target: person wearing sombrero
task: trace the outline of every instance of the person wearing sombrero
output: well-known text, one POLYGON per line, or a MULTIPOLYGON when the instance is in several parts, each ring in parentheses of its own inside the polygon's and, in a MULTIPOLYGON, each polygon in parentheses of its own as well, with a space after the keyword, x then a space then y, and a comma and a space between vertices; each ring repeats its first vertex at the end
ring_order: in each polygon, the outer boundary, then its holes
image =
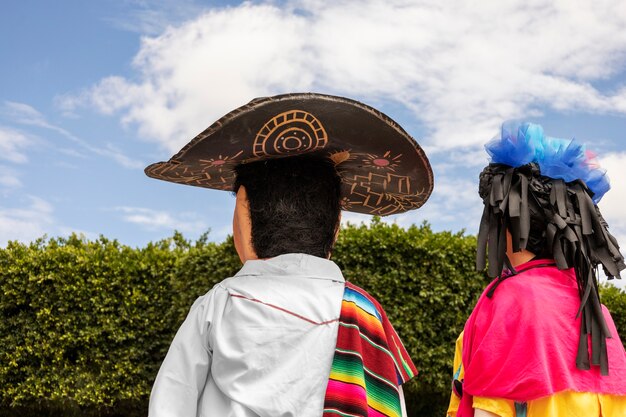
POLYGON ((301 93, 256 99, 219 119, 168 161, 146 167, 147 176, 167 181, 235 192, 236 198, 233 222, 234 244, 244 267, 233 277, 227 278, 197 300, 175 337, 157 375, 150 398, 149 413, 150 417, 331 416, 406 416, 401 385, 416 375, 416 368, 379 303, 365 291, 345 281, 338 266, 329 259, 339 229, 341 209, 383 216, 418 208, 428 199, 433 187, 433 174, 423 150, 397 123, 371 107, 349 99, 312 93, 301 93))
POLYGON ((611 417, 626 416, 626 354, 609 311, 600 302, 596 271, 601 264, 609 280, 619 275, 626 265, 616 240, 610 233, 597 204, 610 187, 605 171, 600 168, 594 155, 576 141, 545 136, 541 126, 530 123, 508 122, 502 125, 501 135, 485 146, 492 160, 480 175, 479 193, 485 204, 478 237, 477 268, 484 271, 488 258, 488 273, 494 280, 481 295, 457 342, 451 398, 447 416, 554 417, 611 417))

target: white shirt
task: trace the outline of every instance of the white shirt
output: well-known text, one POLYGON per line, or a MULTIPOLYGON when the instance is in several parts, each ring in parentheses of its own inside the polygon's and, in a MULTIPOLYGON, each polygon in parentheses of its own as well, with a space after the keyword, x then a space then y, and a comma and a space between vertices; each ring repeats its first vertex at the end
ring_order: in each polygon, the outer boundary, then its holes
POLYGON ((160 369, 151 393, 149 411, 149 417, 302 417, 322 415, 325 393, 336 343, 339 316, 345 281, 338 266, 330 260, 302 254, 289 254, 266 260, 248 261, 236 275, 219 283, 205 295, 197 299, 175 337, 160 369))

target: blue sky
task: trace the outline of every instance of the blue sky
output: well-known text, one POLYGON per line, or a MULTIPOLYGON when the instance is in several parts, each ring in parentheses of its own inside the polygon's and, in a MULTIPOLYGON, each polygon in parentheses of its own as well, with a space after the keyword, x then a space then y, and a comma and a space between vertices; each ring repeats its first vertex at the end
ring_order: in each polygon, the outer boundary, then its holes
MULTIPOLYGON (((404 226, 428 220, 435 229, 476 232, 482 205, 476 194, 477 175, 487 161, 481 146, 498 132, 499 123, 508 118, 523 118, 542 124, 549 136, 576 137, 596 150, 614 185, 600 205, 617 237, 626 241, 626 36, 626 2, 614 1, 584 3, 510 0, 477 3, 394 0, 331 1, 315 0, 231 2, 109 0, 97 1, 3 1, 0 19, 0 246, 9 240, 30 241, 42 235, 56 236, 77 232, 92 238, 101 234, 137 247, 180 231, 192 239, 211 228, 211 238, 220 241, 229 233, 234 200, 230 194, 147 179, 142 168, 153 162, 165 160, 218 117, 255 97, 297 91, 312 91, 347 96, 377 107, 402 124, 427 151, 435 172, 435 193, 423 209, 387 219, 404 226)), ((346 221, 367 221, 367 216, 345 214, 346 221)))

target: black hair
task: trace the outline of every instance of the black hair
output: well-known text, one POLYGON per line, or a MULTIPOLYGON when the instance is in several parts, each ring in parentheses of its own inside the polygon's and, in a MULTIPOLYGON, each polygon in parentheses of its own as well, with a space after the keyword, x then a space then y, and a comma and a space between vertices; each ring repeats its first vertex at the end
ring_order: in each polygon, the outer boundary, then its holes
POLYGON ((486 253, 489 261, 488 275, 499 279, 490 289, 487 296, 492 296, 499 283, 507 277, 501 275, 505 263, 514 272, 506 255, 506 230, 512 235, 512 249, 515 253, 526 248, 539 257, 553 259, 559 269, 574 268, 581 301, 579 314, 582 314, 580 343, 577 358, 577 368, 582 369, 591 369, 587 343, 587 334, 591 334, 592 344, 591 364, 600 366, 602 375, 608 374, 608 362, 605 338, 611 337, 600 306, 596 270, 600 264, 609 278, 617 277, 626 266, 616 240, 608 231, 608 226, 592 199, 593 194, 582 180, 567 182, 541 175, 539 167, 535 162, 516 168, 501 164, 489 164, 480 175, 479 194, 483 200, 484 208, 478 236, 477 269, 482 270, 486 267, 486 253))
MULTIPOLYGON (((552 247, 546 244, 546 232, 548 225, 548 219, 545 210, 551 207, 550 202, 552 179, 540 175, 539 169, 536 164, 530 164, 519 167, 515 170, 507 165, 499 164, 490 164, 480 173, 479 188, 479 194, 485 203, 485 211, 483 215, 493 216, 495 221, 489 223, 493 227, 498 224, 507 225, 501 231, 509 230, 512 234, 512 245, 515 252, 526 249, 535 254, 537 258, 553 259, 552 247), (501 193, 504 201, 505 193, 509 195, 504 207, 493 207, 492 199, 499 200, 495 195, 501 193), (524 207, 520 207, 516 214, 508 210, 512 199, 520 200, 515 203, 520 206, 523 200, 524 207), (526 198, 522 198, 521 191, 522 184, 526 189, 526 198), (492 190, 494 179, 497 185, 492 190), (487 206, 492 206, 492 211, 487 210, 487 206), (511 187, 515 192, 510 192, 511 187), (514 172, 518 173, 513 177, 514 172)), ((482 250, 489 246, 489 264, 488 275, 493 278, 501 274, 505 260, 506 244, 495 246, 492 240, 490 245, 484 245, 482 250)), ((484 220, 481 225, 486 226, 484 220)))
POLYGON ((246 190, 249 204, 252 229, 252 245, 259 258, 268 258, 288 253, 302 253, 327 258, 332 250, 340 216, 340 191, 341 181, 331 160, 323 156, 307 154, 298 156, 265 160, 242 164, 236 167, 235 193, 243 185, 246 190))

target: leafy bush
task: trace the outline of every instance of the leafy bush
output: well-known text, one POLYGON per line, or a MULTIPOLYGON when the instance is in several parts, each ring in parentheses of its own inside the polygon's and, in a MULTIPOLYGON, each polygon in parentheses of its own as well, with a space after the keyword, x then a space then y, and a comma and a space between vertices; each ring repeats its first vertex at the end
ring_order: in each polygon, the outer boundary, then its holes
POLYGON ((73 236, 66 239, 39 240, 28 246, 11 242, 0 254, 0 283, 2 290, 0 313, 4 319, 0 324, 0 403, 4 405, 22 405, 45 400, 74 402, 78 404, 111 405, 120 401, 144 397, 150 390, 150 383, 168 346, 168 339, 178 323, 168 312, 172 307, 173 290, 169 282, 180 248, 170 246, 170 240, 148 245, 142 249, 133 249, 103 238, 93 242, 73 236))
MULTIPOLYGON (((0 251, 0 349, 0 416, 144 416, 152 383, 173 336, 194 300, 224 278, 232 275, 241 267, 231 238, 221 243, 209 242, 206 235, 192 244, 177 233, 173 237, 139 248, 132 248, 102 237, 92 242, 76 236, 37 241, 27 245, 13 242, 0 251)), ((426 224, 405 229, 376 220, 369 226, 349 226, 343 229, 333 256, 347 279, 364 288, 381 302, 418 367, 420 375, 404 389, 410 416, 444 416, 448 398, 454 342, 487 280, 483 274, 474 272, 475 237, 460 233, 434 232, 426 224)), ((612 312, 619 330, 626 331, 626 292, 605 285, 601 290, 603 301, 612 312)))
POLYGON ((609 284, 605 284, 600 287, 600 295, 602 303, 608 308, 615 323, 618 332, 625 347, 626 347, 626 291, 609 284))

